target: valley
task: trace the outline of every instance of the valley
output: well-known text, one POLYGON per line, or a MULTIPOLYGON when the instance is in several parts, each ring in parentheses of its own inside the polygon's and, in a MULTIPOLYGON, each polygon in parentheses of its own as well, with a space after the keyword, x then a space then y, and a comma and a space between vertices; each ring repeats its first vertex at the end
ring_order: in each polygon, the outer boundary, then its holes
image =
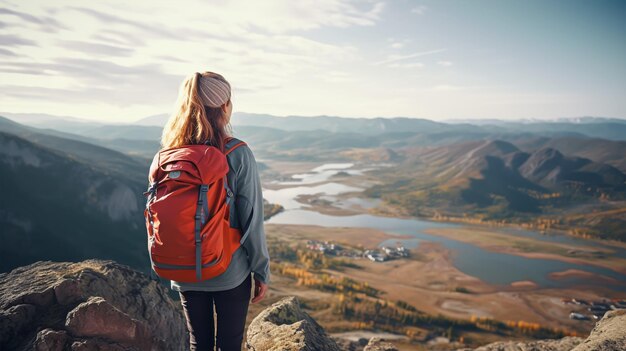
MULTIPOLYGON (((626 246, 623 231, 626 213, 623 124, 610 120, 611 138, 601 139, 597 134, 609 127, 602 122, 589 128, 590 135, 576 134, 587 129, 562 123, 562 130, 543 131, 537 126, 447 124, 417 119, 349 120, 333 117, 310 117, 315 121, 242 115, 234 133, 250 145, 256 157, 264 191, 264 210, 273 277, 268 299, 250 307, 249 318, 283 296, 296 295, 303 301, 303 307, 331 333, 348 337, 377 334, 396 339, 400 350, 417 350, 430 341, 474 345, 502 339, 538 339, 587 334, 595 323, 589 306, 570 303, 578 300, 615 303, 626 298, 626 246), (383 251, 400 245, 409 255, 376 261, 383 251), (311 242, 341 246, 340 255, 311 248, 311 242), (587 320, 570 319, 571 311, 584 316, 587 320)), ((2 251, 4 271, 37 260, 113 259, 147 272, 148 265, 141 212, 148 161, 158 147, 159 125, 94 125, 86 122, 49 120, 43 117, 34 126, 0 118, 1 178, 11 187, 0 203, 0 222, 4 225, 3 240, 19 250, 2 251), (28 184, 47 185, 45 192, 28 184)))
MULTIPOLYGON (((326 241, 361 250, 401 244, 410 250, 409 258, 375 263, 363 257, 354 258, 326 255, 328 261, 338 260, 328 267, 302 267, 303 271, 314 272, 338 279, 348 279, 366 284, 381 293, 369 298, 387 304, 407 303, 426 315, 443 317, 442 325, 454 325, 451 339, 478 344, 497 339, 494 330, 477 326, 459 326, 450 320, 477 321, 484 320, 533 325, 538 334, 548 332, 585 335, 593 326, 593 321, 580 322, 569 318, 572 307, 563 301, 573 298, 597 301, 626 298, 626 244, 612 242, 588 240, 550 231, 542 234, 521 227, 466 224, 451 224, 418 220, 402 215, 391 217, 388 211, 381 217, 380 200, 364 198, 361 189, 379 182, 372 174, 372 164, 362 165, 367 171, 360 170, 358 165, 346 163, 329 164, 301 163, 291 162, 289 171, 276 178, 279 169, 285 169, 283 162, 262 161, 268 168, 264 183, 266 197, 284 206, 285 211, 269 219, 265 229, 273 247, 284 247, 276 254, 278 267, 272 269, 279 274, 274 289, 276 296, 295 294, 301 297, 312 310, 312 315, 329 330, 339 333, 357 330, 380 330, 397 334, 399 344, 409 350, 413 342, 423 342, 438 333, 444 335, 448 329, 435 326, 413 329, 410 324, 377 322, 373 325, 360 325, 348 318, 337 321, 337 309, 346 298, 342 293, 326 291, 323 285, 309 284, 302 278, 295 279, 283 265, 299 266, 295 254, 281 258, 285 246, 302 250, 308 240, 326 241)), ((362 293, 354 292, 357 308, 368 309, 362 293)), ((501 329, 498 333, 514 335, 520 331, 501 329)))

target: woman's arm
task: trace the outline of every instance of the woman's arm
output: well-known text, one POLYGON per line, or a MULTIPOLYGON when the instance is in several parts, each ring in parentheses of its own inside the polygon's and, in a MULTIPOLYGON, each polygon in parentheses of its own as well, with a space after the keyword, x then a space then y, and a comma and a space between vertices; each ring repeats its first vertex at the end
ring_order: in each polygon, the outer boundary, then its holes
POLYGON ((236 150, 238 158, 240 157, 240 168, 237 173, 236 196, 236 210, 241 228, 242 238, 241 242, 247 253, 251 268, 254 275, 255 279, 263 283, 268 284, 270 280, 269 256, 264 229, 263 198, 261 184, 256 162, 253 154, 250 148, 246 146, 242 146, 236 150))

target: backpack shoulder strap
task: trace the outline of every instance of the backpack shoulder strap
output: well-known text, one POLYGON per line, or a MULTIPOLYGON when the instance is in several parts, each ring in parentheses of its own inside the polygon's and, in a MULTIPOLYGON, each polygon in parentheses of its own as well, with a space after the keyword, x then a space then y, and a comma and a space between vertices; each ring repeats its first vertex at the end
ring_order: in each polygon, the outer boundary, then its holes
POLYGON ((231 137, 226 141, 225 146, 225 150, 224 154, 227 155, 238 147, 246 145, 246 143, 236 138, 232 137, 231 137))

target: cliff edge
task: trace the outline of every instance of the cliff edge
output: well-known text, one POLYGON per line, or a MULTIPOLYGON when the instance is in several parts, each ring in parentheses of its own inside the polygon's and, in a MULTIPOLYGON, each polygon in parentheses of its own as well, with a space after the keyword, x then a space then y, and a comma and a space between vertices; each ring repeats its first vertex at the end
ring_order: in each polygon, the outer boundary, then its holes
POLYGON ((184 318, 180 309, 169 297, 165 288, 151 280, 147 276, 128 267, 111 261, 89 260, 78 263, 38 262, 0 275, 0 350, 35 350, 39 351, 76 350, 100 350, 104 351, 131 350, 186 350, 187 336, 184 318))
MULTIPOLYGON (((188 336, 180 306, 169 298, 166 288, 149 279, 146 275, 113 261, 87 260, 79 263, 37 262, 0 275, 0 350, 34 350, 41 351, 86 350, 114 351, 149 350, 159 351, 186 350, 188 346, 188 336)), ((245 348, 249 351, 310 351, 317 350, 340 351, 398 351, 394 345, 378 338, 371 338, 369 342, 349 343, 332 339, 316 321, 300 308, 297 297, 285 297, 259 313, 248 327, 245 348)), ((474 349, 465 348, 458 351, 611 351, 626 350, 626 310, 614 310, 606 313, 586 339, 570 337, 557 340, 544 340, 528 342, 497 342, 474 349)))

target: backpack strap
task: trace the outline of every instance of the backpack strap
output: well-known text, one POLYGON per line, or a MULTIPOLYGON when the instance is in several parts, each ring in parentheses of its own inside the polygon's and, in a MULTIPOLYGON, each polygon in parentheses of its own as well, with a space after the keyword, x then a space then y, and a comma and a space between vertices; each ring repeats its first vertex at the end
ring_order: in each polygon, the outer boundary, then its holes
POLYGON ((227 155, 231 152, 233 151, 237 148, 241 146, 246 145, 246 143, 238 139, 233 137, 229 137, 225 143, 225 150, 224 154, 227 155))

